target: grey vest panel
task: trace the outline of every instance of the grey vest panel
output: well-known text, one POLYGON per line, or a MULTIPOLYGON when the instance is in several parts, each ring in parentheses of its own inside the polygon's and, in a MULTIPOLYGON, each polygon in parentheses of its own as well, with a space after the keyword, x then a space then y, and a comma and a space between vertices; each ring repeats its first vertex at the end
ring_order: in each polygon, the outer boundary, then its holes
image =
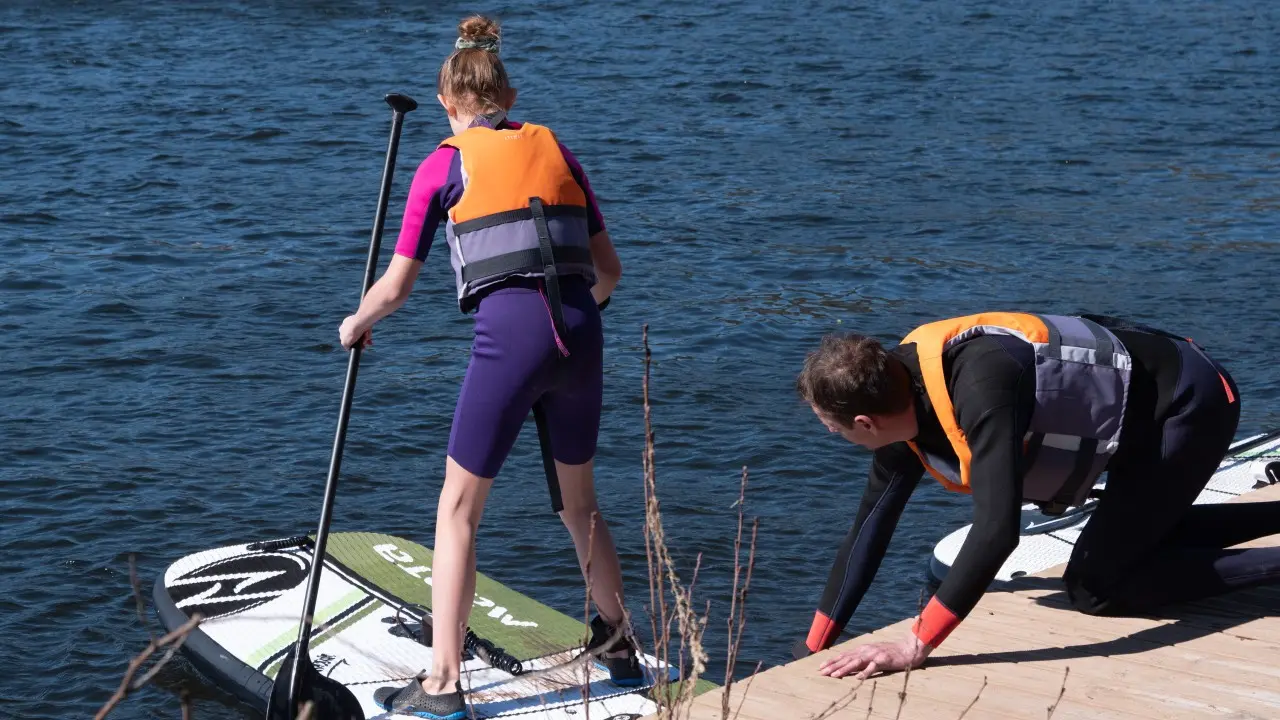
POLYGON ((1025 499, 1049 506, 1047 510, 1059 510, 1082 503, 1118 448, 1127 401, 1132 364, 1128 352, 1118 338, 1107 329, 1090 321, 1074 317, 1043 315, 1042 319, 1050 329, 1049 342, 1036 345, 1036 400, 1026 444, 1028 466, 1023 482, 1025 499))
MULTIPOLYGON (((1032 344, 1035 351, 1035 403, 1025 442, 1026 471, 1023 480, 1023 499, 1039 504, 1051 514, 1082 503, 1118 448, 1127 403, 1132 363, 1123 342, 1107 329, 1083 318, 1052 315, 1037 315, 1050 330, 1048 342, 1032 344)), ((983 334, 1018 334, 1001 327, 984 326, 973 328, 952 339, 948 347, 983 334)), ((959 474, 944 464, 933 467, 959 483, 959 474)))
MULTIPOLYGON (((540 277, 544 276, 537 230, 534 219, 520 219, 465 232, 459 237, 451 220, 446 225, 446 238, 450 251, 451 264, 454 270, 459 307, 465 313, 471 309, 471 299, 481 290, 513 276, 540 277)), ((572 274, 583 275, 592 285, 597 281, 591 261, 587 218, 568 215, 547 215, 546 220, 556 261, 556 269, 561 276, 572 274)))

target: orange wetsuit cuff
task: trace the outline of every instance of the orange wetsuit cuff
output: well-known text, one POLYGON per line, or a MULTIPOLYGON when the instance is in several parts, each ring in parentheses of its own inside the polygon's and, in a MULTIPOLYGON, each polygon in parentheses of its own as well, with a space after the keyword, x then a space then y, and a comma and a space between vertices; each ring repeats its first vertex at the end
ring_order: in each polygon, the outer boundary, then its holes
POLYGON ((827 648, 838 633, 840 628, 825 614, 821 611, 816 611, 809 633, 806 640, 806 645, 812 653, 827 648))
POLYGON ((961 622, 959 618, 935 597, 933 597, 912 627, 912 631, 922 643, 936 649, 945 639, 961 622))

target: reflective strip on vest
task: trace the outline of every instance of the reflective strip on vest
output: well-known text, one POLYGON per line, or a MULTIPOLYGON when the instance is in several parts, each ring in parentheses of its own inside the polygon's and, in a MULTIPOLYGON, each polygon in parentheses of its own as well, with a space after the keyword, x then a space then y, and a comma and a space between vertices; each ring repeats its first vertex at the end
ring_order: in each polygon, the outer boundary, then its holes
POLYGON ((949 483, 955 486, 961 488, 963 492, 969 492, 969 487, 960 485, 961 479, 959 467, 952 461, 948 458, 944 458, 922 450, 919 451, 922 455, 926 462, 926 466, 931 469, 931 473, 941 474, 949 483))
POLYGON ((1076 505, 1082 503, 1118 448, 1127 400, 1132 363, 1127 350, 1113 333, 1091 321, 1077 317, 1015 313, 986 313, 922 325, 903 339, 903 343, 915 343, 926 391, 959 462, 959 469, 940 466, 937 459, 910 443, 929 473, 950 489, 968 493, 971 455, 964 433, 959 427, 946 386, 942 358, 947 350, 981 335, 1001 334, 1015 336, 1030 343, 1036 355, 1035 403, 1024 445, 1026 471, 1023 480, 1023 499, 1041 503, 1076 505))
POLYGON ((473 309, 476 293, 511 277, 543 277, 545 273, 536 222, 530 207, 532 197, 542 202, 557 275, 583 275, 591 285, 596 280, 590 250, 586 198, 568 166, 553 133, 545 127, 527 123, 516 129, 473 127, 441 143, 458 149, 461 156, 464 189, 461 198, 450 210, 445 229, 456 283, 459 307, 464 313, 473 309))

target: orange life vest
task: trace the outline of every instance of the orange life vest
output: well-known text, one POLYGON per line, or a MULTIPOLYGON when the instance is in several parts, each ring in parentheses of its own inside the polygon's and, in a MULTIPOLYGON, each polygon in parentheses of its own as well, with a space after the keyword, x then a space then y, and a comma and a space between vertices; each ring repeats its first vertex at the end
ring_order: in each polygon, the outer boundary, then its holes
POLYGON ((446 234, 456 278, 459 306, 465 313, 471 309, 470 299, 481 289, 512 276, 549 277, 579 274, 595 283, 594 268, 590 254, 586 196, 567 164, 551 129, 526 122, 517 128, 472 127, 443 141, 440 145, 454 147, 460 152, 464 189, 461 197, 448 213, 446 234))
POLYGON ((943 360, 945 351, 980 335, 999 334, 1015 336, 1031 344, 1036 354, 1036 400, 1024 446, 1029 461, 1023 481, 1025 499, 1060 508, 1082 502, 1118 447, 1128 395, 1131 360, 1121 341, 1107 329, 1085 318, 1006 312, 990 312, 938 321, 918 327, 901 341, 915 344, 925 391, 958 461, 958 466, 924 451, 914 442, 908 443, 929 473, 949 490, 969 493, 972 455, 964 433, 959 426, 947 386, 943 360))

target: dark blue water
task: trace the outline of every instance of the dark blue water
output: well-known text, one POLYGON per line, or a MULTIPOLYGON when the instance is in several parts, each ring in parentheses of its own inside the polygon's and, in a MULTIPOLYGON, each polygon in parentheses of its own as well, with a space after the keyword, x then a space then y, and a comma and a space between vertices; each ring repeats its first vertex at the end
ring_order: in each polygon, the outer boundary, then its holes
MULTIPOLYGON (((687 576, 702 551, 699 597, 712 601, 713 673, 721 674, 738 474, 750 466, 749 512, 761 521, 743 665, 780 663, 806 630, 836 547, 855 513, 868 455, 824 431, 791 390, 804 354, 825 331, 856 330, 894 339, 923 320, 993 308, 1117 313, 1194 336, 1233 371, 1245 398, 1241 433, 1280 425, 1277 317, 1280 306, 1280 9, 1272 2, 1118 3, 813 3, 801 10, 756 1, 677 5, 640 0, 627 9, 568 3, 488 7, 506 23, 504 54, 520 93, 516 117, 550 124, 586 165, 626 270, 607 317, 607 408, 598 460, 600 490, 626 565, 633 612, 643 611, 641 325, 650 324, 659 479, 669 539, 687 576)), ((132 605, 126 558, 136 552, 146 586, 174 558, 209 547, 314 529, 346 365, 335 330, 356 303, 390 121, 383 93, 407 91, 423 104, 405 123, 383 258, 389 258, 410 176, 449 128, 434 102, 434 75, 469 4, 357 2, 5 3, 0 11, 0 404, 0 716, 88 716, 107 698, 146 636, 132 605)), ((361 371, 334 528, 386 531, 429 543, 454 401, 467 360, 471 320, 456 312, 447 261, 437 248, 406 308, 379 325, 361 371)), ((499 478, 479 535, 480 570, 567 612, 579 612, 581 593, 569 539, 548 508, 531 428, 499 478)), ((967 501, 922 486, 851 629, 864 631, 914 612, 932 542, 968 519, 967 501)), ((116 717, 176 717, 178 688, 194 690, 199 718, 249 717, 178 663, 118 710, 116 717)))

